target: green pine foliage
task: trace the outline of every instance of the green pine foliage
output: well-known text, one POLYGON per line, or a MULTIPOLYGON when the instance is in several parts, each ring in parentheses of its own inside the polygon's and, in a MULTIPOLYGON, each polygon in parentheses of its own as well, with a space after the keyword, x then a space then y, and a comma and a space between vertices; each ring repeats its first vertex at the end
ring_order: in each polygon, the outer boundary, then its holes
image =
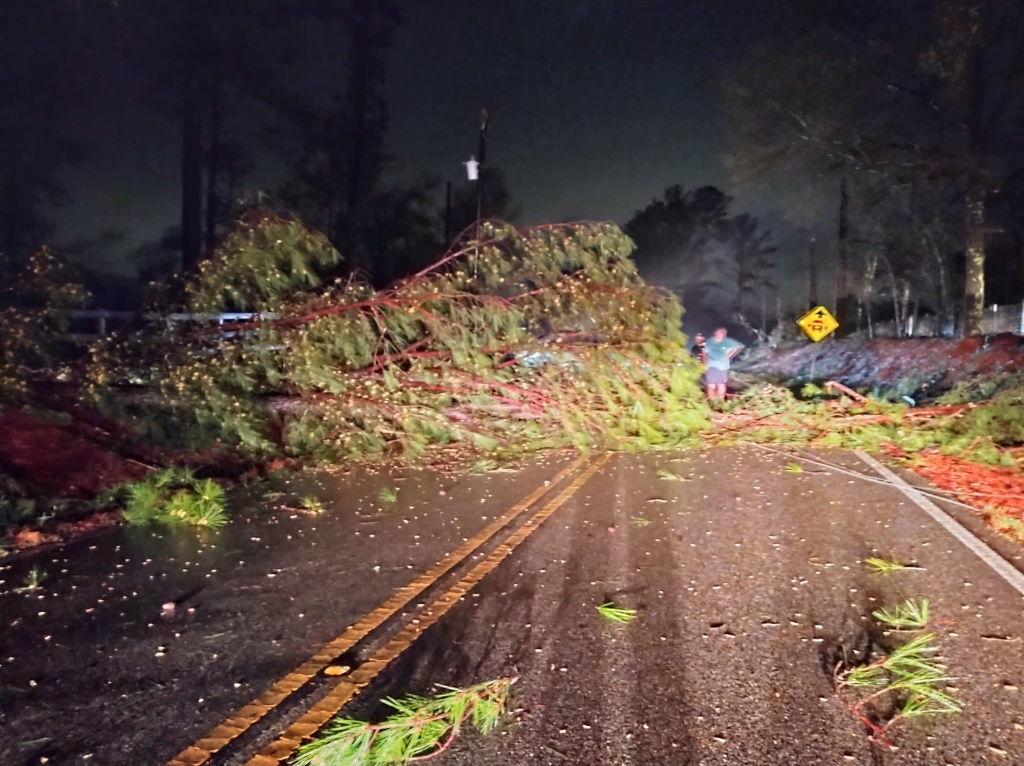
POLYGON ((920 600, 908 599, 892 608, 884 607, 872 612, 873 616, 884 625, 894 630, 917 630, 925 628, 929 619, 929 600, 925 598, 920 600))
MULTIPOLYGON (((882 744, 892 745, 887 733, 897 721, 931 715, 961 713, 962 705, 949 686, 954 681, 939 658, 939 648, 934 633, 922 633, 885 654, 879 652, 852 663, 838 662, 833 671, 836 694, 846 707, 868 727, 874 740, 882 744)), ((895 630, 922 630, 929 621, 928 599, 914 600, 908 599, 892 608, 884 607, 871 613, 884 627, 895 630)))
POLYGON ((81 308, 88 299, 88 294, 70 265, 50 249, 44 247, 31 256, 21 271, 11 283, 0 288, 0 402, 22 402, 28 397, 33 378, 42 371, 52 372, 66 356, 66 351, 62 346, 61 335, 69 330, 66 309, 81 308))
POLYGON ((510 690, 515 679, 503 678, 462 689, 447 687, 445 692, 432 698, 411 695, 400 699, 386 698, 382 702, 395 712, 378 724, 344 717, 333 720, 321 736, 302 747, 294 761, 295 766, 390 766, 409 763, 415 759, 423 759, 448 747, 468 720, 477 730, 486 735, 494 729, 507 707, 510 690))
POLYGON ((972 439, 978 435, 1000 446, 1008 446, 1024 444, 1024 386, 1001 391, 990 400, 965 411, 962 416, 950 422, 950 430, 956 435, 972 439))
POLYGON ((25 487, 15 479, 4 472, 0 470, 0 530, 28 522, 35 516, 37 508, 37 501, 28 495, 25 487))
POLYGON ((838 666, 835 673, 836 689, 841 698, 851 697, 852 701, 843 700, 851 710, 872 729, 874 737, 884 743, 888 743, 887 732, 897 721, 929 715, 955 714, 962 711, 962 704, 947 687, 955 680, 949 676, 946 666, 938 659, 939 648, 934 635, 929 633, 920 635, 903 645, 868 662, 848 667, 838 666))
POLYGON ((637 610, 626 607, 622 607, 612 602, 606 602, 596 607, 601 617, 610 622, 625 624, 635 620, 637 616, 637 610))
POLYGON ((91 379, 98 399, 129 372, 190 421, 216 431, 221 441, 256 454, 314 455, 328 461, 389 455, 418 458, 437 446, 457 445, 485 455, 508 456, 545 447, 647 449, 674 446, 704 427, 706 410, 697 384, 698 365, 685 351, 680 330, 681 308, 675 296, 644 284, 630 259, 633 243, 613 224, 585 223, 518 229, 499 223, 483 223, 479 240, 466 242, 420 274, 378 292, 356 278, 330 281, 320 276, 341 259, 321 235, 275 213, 259 210, 248 213, 187 288, 183 311, 199 315, 232 310, 256 312, 258 319, 222 327, 203 322, 148 328, 97 349, 91 379))
POLYGON ((226 499, 223 487, 212 479, 196 479, 191 469, 173 466, 157 472, 143 480, 126 484, 123 488, 125 499, 122 515, 129 524, 141 525, 156 522, 164 523, 173 526, 191 526, 217 528, 227 523, 226 499))
POLYGON ((924 449, 932 449, 982 463, 1015 466, 1012 455, 1000 447, 1024 444, 1024 396, 1019 389, 1008 390, 971 409, 951 415, 915 422, 904 422, 902 418, 909 409, 903 404, 885 402, 869 398, 864 404, 848 403, 839 413, 811 399, 799 399, 787 388, 769 384, 750 386, 726 405, 727 411, 742 411, 750 416, 750 426, 723 435, 723 441, 735 438, 766 443, 803 444, 877 452, 887 445, 897 445, 909 455, 924 449))

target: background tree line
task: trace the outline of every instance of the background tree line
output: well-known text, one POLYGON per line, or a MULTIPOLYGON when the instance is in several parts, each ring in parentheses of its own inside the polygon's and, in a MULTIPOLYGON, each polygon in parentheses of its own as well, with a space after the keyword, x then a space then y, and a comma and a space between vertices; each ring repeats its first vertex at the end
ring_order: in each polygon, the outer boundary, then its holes
MULTIPOLYGON (((3 193, 0 197, 1 250, 14 262, 20 262, 52 232, 51 205, 70 202, 61 183, 62 172, 90 149, 65 130, 68 105, 82 106, 101 71, 92 63, 99 48, 132 74, 136 97, 174 128, 179 142, 167 150, 180 155, 180 222, 134 254, 143 281, 195 266, 239 213, 257 158, 270 153, 287 169, 287 177, 259 201, 286 209, 323 232, 346 258, 345 268, 368 274, 379 286, 416 269, 446 246, 445 240, 476 220, 476 187, 464 181, 447 190, 438 180, 387 186, 389 113, 384 95, 388 57, 403 19, 398 0, 119 0, 10 0, 0 22, 4 68, 0 86, 3 193), (306 92, 300 75, 313 27, 336 36, 340 53, 330 94, 306 92)), ((727 196, 712 188, 687 192, 675 187, 629 225, 646 271, 671 269, 682 242, 696 261, 670 278, 689 300, 702 299, 704 289, 714 289, 731 311, 750 312, 770 286, 766 260, 775 250, 750 216, 729 217, 727 196)), ((499 167, 484 167, 483 216, 515 219, 517 208, 499 167)), ((79 260, 86 262, 110 243, 102 238, 79 246, 79 260)))
POLYGON ((708 186, 686 191, 678 184, 666 189, 662 197, 636 213, 623 228, 637 245, 634 258, 642 275, 651 282, 664 285, 680 296, 694 329, 710 332, 712 325, 724 324, 765 333, 776 320, 777 285, 774 276, 777 248, 773 242, 771 230, 762 229, 757 219, 746 213, 732 215, 729 209, 733 199, 715 187, 708 186))
MULTIPOLYGON (((429 261, 445 246, 445 232, 459 232, 476 218, 475 189, 461 181, 448 191, 436 180, 398 186, 386 184, 388 111, 383 94, 389 53, 402 18, 398 0, 119 0, 7 0, 0 16, 0 246, 6 279, 54 231, 53 210, 71 202, 63 181, 64 171, 84 158, 90 148, 68 130, 68 112, 87 105, 89 93, 102 73, 95 62, 100 49, 133 75, 135 96, 174 127, 180 142, 169 150, 181 155, 180 221, 160 238, 133 254, 143 280, 196 266, 250 198, 247 183, 258 158, 272 155, 288 170, 279 187, 261 192, 259 201, 289 210, 325 232, 346 258, 345 270, 358 270, 378 282, 386 282, 429 261), (342 53, 329 97, 303 90, 298 72, 305 60, 311 29, 329 30, 342 53)), ((514 218, 515 206, 499 168, 485 168, 485 215, 514 218)), ((108 242, 102 239, 77 245, 82 262, 108 242)))
POLYGON ((1024 48, 1024 5, 1000 0, 908 0, 898 3, 866 3, 853 0, 798 0, 780 5, 769 38, 722 79, 732 138, 731 167, 741 181, 789 178, 789 208, 797 215, 829 214, 836 226, 835 291, 837 310, 847 327, 869 328, 878 311, 899 321, 919 310, 936 315, 941 326, 978 335, 985 303, 1019 301, 1024 289, 1024 147, 1018 135, 1024 111, 1024 48))
MULTIPOLYGON (((62 178, 90 149, 68 126, 67 111, 86 102, 97 76, 98 51, 131 73, 136 97, 175 128, 181 165, 180 223, 134 256, 144 277, 195 266, 237 215, 257 162, 271 152, 286 170, 282 183, 262 197, 324 230, 354 268, 381 284, 415 269, 476 217, 474 189, 464 181, 448 192, 437 179, 397 185, 387 182, 389 114, 384 96, 388 58, 402 21, 400 0, 8 0, 0 17, 0 248, 6 263, 19 263, 52 232, 52 210, 69 202, 62 178), (336 38, 339 53, 325 93, 303 91, 301 71, 314 29, 336 38)), ((837 248, 817 254, 834 262, 835 286, 820 297, 835 306, 845 328, 870 327, 874 320, 930 312, 945 326, 976 333, 985 303, 1018 301, 1024 292, 1024 149, 1015 129, 1024 111, 1021 39, 1024 8, 1004 0, 906 0, 899 3, 793 0, 778 4, 764 40, 721 77, 732 142, 727 164, 741 183, 778 182, 790 217, 804 221, 828 219, 835 228, 837 248)), ((754 219, 729 212, 730 200, 718 189, 673 187, 628 223, 643 268, 680 290, 692 312, 698 301, 719 313, 738 313, 754 326, 765 326, 775 299, 772 238, 754 219)), ((516 208, 498 167, 488 167, 484 215, 512 218, 516 208)), ((80 246, 83 261, 105 246, 103 238, 80 246)))

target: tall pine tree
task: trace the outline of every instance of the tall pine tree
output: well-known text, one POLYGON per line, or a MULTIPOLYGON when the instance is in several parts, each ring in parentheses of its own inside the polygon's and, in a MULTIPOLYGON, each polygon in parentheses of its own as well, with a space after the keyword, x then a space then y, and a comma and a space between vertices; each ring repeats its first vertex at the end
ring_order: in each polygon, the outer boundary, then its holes
POLYGON ((8 270, 39 246, 52 227, 48 212, 52 207, 66 204, 70 199, 60 177, 61 172, 84 157, 84 149, 66 130, 68 112, 85 92, 82 76, 86 69, 84 22, 82 12, 63 0, 5 0, 0 15, 0 260, 6 264, 2 275, 6 283, 13 272, 8 270))
POLYGON ((146 101, 179 126, 181 161, 181 248, 183 270, 192 270, 213 242, 224 219, 227 195, 247 166, 245 147, 231 124, 238 119, 241 108, 276 99, 280 93, 279 82, 287 67, 301 57, 303 5, 265 0, 124 0, 118 4, 118 19, 125 53, 142 81, 146 101))

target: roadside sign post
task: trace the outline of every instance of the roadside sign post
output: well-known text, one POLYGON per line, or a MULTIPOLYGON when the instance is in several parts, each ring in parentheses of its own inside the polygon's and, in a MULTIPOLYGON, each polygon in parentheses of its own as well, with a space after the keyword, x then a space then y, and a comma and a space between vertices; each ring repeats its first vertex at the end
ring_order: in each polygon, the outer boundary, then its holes
POLYGON ((828 309, 820 305, 810 310, 797 320, 798 324, 811 341, 816 342, 820 341, 835 331, 839 326, 838 322, 828 309))

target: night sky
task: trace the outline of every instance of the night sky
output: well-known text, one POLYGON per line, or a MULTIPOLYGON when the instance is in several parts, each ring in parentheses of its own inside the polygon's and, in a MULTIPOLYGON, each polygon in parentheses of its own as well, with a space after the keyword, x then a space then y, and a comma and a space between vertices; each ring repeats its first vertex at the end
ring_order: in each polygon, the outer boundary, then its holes
MULTIPOLYGON (((464 172, 462 163, 475 148, 477 115, 483 105, 492 112, 488 160, 504 169, 525 223, 585 218, 624 221, 675 182, 689 188, 712 183, 737 196, 732 212, 752 212, 773 228, 784 251, 802 247, 805 236, 785 227, 770 192, 737 189, 719 159, 729 146, 714 79, 756 39, 759 22, 756 5, 740 0, 709 2, 690 0, 481 0, 429 0, 409 4, 388 63, 389 150, 394 158, 389 174, 396 181, 427 177, 458 181, 464 172)), ((112 53, 86 110, 74 116, 71 127, 89 147, 89 157, 67 175, 74 203, 60 214, 59 239, 68 241, 115 230, 126 238, 120 245, 106 248, 98 268, 125 269, 124 254, 177 223, 179 212, 179 133, 176 126, 141 102, 141 87, 112 53)), ((308 57, 296 70, 292 84, 326 96, 344 86, 345 52, 339 32, 311 30, 308 57)), ((246 184, 249 189, 274 189, 283 169, 264 150, 246 184)), ((262 118, 254 112, 235 124, 243 134, 257 130, 262 118)))

